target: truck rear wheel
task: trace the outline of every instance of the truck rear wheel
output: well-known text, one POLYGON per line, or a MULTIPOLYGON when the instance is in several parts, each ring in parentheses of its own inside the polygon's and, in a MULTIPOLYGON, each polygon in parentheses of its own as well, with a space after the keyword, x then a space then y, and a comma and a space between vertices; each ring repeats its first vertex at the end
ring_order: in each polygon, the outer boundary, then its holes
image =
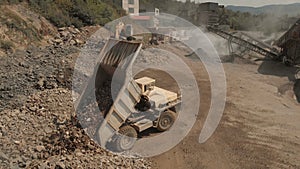
POLYGON ((176 115, 175 112, 171 111, 172 110, 168 110, 164 112, 163 112, 160 117, 158 122, 157 129, 160 131, 165 131, 167 130, 172 126, 176 119, 176 115))
POLYGON ((129 150, 134 146, 137 136, 137 131, 131 126, 127 125, 120 128, 119 133, 120 134, 117 138, 115 142, 116 150, 120 152, 124 151, 129 150))

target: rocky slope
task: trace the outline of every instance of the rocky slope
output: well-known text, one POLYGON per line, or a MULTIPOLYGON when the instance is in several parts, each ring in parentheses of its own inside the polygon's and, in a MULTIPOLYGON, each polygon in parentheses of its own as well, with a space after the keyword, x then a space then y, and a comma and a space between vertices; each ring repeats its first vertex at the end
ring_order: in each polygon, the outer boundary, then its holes
MULTIPOLYGON (((5 33, 6 39, 14 44, 15 48, 2 52, 0 67, 0 168, 110 168, 150 168, 150 163, 142 159, 121 157, 110 153, 104 150, 88 137, 82 127, 78 122, 74 111, 71 92, 72 75, 75 62, 82 46, 90 35, 100 27, 95 26, 78 29, 71 27, 56 29, 50 37, 43 36, 43 40, 39 41, 40 45, 26 41, 21 41, 18 44, 18 38, 26 40, 24 37, 19 37, 18 33, 22 34, 14 29, 8 30, 17 33, 13 36, 5 33)), ((0 8, 10 9, 8 11, 13 12, 18 11, 23 9, 9 6, 0 8)), ((1 30, 6 30, 4 25, 1 30)))

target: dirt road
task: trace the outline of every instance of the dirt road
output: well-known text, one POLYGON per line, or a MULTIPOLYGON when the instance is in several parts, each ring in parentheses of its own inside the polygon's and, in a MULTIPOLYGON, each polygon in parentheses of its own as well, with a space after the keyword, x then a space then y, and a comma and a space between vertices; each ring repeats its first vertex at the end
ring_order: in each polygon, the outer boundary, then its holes
POLYGON ((208 141, 203 144, 198 144, 198 139, 210 106, 210 85, 207 75, 203 66, 197 62, 184 58, 189 65, 193 70, 198 81, 201 95, 201 101, 200 112, 197 121, 189 135, 178 145, 170 151, 151 159, 154 169, 175 169, 224 168, 300 168, 300 125, 299 121, 300 117, 299 105, 293 97, 292 84, 288 79, 292 73, 291 68, 285 68, 278 63, 272 62, 264 63, 261 65, 237 63, 225 63, 224 66, 227 78, 227 99, 226 106, 222 120, 215 133, 208 141), (278 72, 273 68, 280 68, 278 72), (274 72, 269 74, 265 72, 274 72))

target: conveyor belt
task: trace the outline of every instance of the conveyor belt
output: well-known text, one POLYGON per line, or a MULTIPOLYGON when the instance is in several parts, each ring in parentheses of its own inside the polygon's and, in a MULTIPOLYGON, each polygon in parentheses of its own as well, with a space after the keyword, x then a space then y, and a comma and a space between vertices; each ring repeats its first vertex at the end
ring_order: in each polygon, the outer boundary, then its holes
MULTIPOLYGON (((273 50, 273 48, 268 47, 266 48, 262 47, 256 44, 262 43, 258 41, 257 43, 250 42, 245 39, 235 36, 235 35, 225 31, 212 27, 208 27, 208 30, 231 42, 246 48, 247 49, 248 49, 264 56, 269 57, 275 60, 279 59, 279 53, 273 50)), ((252 41, 255 39, 251 39, 252 41)))

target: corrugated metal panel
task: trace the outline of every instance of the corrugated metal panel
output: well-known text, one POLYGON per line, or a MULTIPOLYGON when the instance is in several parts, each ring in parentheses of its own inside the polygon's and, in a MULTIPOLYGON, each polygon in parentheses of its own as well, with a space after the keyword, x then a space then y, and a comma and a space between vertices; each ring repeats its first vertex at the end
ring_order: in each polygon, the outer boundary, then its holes
MULTIPOLYGON (((126 72, 131 71, 130 69, 140 50, 142 45, 141 43, 137 43, 125 41, 122 41, 111 39, 106 43, 106 47, 102 51, 103 57, 101 60, 100 65, 105 68, 106 72, 108 68, 112 72, 108 73, 112 76, 114 71, 117 66, 122 66, 122 70, 126 72)), ((134 101, 130 101, 129 94, 126 88, 128 84, 123 84, 115 99, 114 104, 110 109, 105 119, 106 123, 101 124, 99 128, 98 133, 100 136, 104 134, 111 136, 113 136, 115 132, 117 132, 119 128, 128 117, 134 109, 134 101), (121 110, 125 110, 124 112, 120 112, 121 110), (109 131, 107 128, 113 129, 109 131), (125 104, 120 104, 121 101, 125 104)), ((104 139, 100 137, 101 145, 105 145, 110 138, 105 136, 104 139)), ((129 74, 124 74, 126 80, 133 78, 128 75, 129 74)))
POLYGON ((140 43, 135 43, 120 41, 114 40, 110 39, 112 40, 109 40, 107 47, 105 50, 104 56, 101 62, 101 65, 109 65, 115 67, 117 67, 123 60, 137 52, 138 49, 140 45, 140 43))
POLYGON ((280 47, 282 47, 291 40, 298 40, 296 39, 300 40, 300 18, 284 35, 277 40, 276 45, 280 47))

